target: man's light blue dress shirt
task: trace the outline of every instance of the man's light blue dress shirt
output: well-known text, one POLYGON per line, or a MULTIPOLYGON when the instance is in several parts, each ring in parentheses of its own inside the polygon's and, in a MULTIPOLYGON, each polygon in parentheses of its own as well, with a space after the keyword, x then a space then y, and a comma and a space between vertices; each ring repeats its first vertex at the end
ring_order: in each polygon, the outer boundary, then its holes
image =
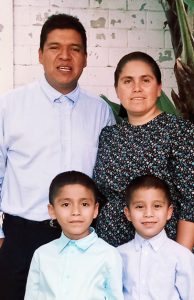
POLYGON ((186 248, 168 238, 164 230, 156 236, 148 240, 145 240, 136 233, 135 239, 125 244, 118 247, 118 248, 123 260, 123 283, 125 300, 194 300, 194 255, 186 248))
POLYGON ((111 300, 123 300, 122 285, 122 261, 117 249, 107 243, 96 235, 95 231, 91 227, 91 233, 83 239, 77 240, 70 240, 62 234, 60 238, 40 247, 35 252, 32 260, 28 277, 25 298, 25 300, 111 300))
MULTIPOLYGON (((114 118, 111 110, 105 101, 88 93, 77 86, 75 90, 64 96, 56 90, 51 87, 43 76, 40 81, 17 89, 8 93, 0 98, 0 210, 7 213, 32 220, 41 221, 49 218, 47 210, 48 196, 48 188, 54 176, 61 172, 69 170, 76 170, 81 171, 91 176, 96 158, 99 136, 102 128, 108 125, 114 124, 114 118)), ((3 235, 0 229, 0 237, 3 235)))

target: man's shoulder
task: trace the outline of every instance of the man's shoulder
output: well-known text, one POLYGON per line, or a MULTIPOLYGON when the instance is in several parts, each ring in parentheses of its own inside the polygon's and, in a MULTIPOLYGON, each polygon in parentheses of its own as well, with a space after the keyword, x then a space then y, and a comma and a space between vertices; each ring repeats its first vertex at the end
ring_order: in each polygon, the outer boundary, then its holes
POLYGON ((93 104, 99 106, 109 107, 109 106, 104 99, 90 91, 86 90, 82 88, 80 88, 80 95, 83 97, 81 97, 86 103, 88 100, 91 106, 93 104))
POLYGON ((17 99, 17 101, 19 100, 21 96, 24 97, 25 95, 29 95, 30 96, 32 91, 34 90, 38 90, 36 89, 39 88, 39 83, 38 81, 34 81, 36 82, 29 83, 25 85, 21 86, 19 86, 13 89, 8 91, 0 96, 0 100, 11 101, 11 99, 17 99))

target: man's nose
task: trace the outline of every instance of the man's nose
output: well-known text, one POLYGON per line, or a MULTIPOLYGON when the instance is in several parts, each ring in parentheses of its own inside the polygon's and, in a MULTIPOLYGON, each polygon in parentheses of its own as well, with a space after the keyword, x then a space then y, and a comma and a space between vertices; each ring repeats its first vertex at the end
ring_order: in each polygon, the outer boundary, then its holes
POLYGON ((71 55, 70 54, 70 49, 69 51, 68 47, 62 47, 60 51, 59 56, 60 58, 66 60, 66 59, 70 59, 71 55))

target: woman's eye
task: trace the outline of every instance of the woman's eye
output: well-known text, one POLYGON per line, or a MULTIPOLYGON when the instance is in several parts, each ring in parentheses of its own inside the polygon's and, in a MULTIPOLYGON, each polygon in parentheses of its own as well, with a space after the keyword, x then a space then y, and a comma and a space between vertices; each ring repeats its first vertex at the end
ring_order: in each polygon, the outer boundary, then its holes
POLYGON ((150 79, 148 78, 144 78, 143 81, 144 84, 146 84, 150 83, 150 79))
POLYGON ((85 207, 90 205, 86 202, 85 202, 81 204, 85 207))
POLYGON ((124 81, 124 84, 130 84, 131 82, 132 81, 128 79, 124 81))

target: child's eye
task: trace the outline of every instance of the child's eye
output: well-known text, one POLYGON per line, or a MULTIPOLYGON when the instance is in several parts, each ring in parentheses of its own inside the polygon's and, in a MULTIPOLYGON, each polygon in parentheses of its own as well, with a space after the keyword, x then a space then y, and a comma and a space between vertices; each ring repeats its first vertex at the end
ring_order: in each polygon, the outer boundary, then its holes
POLYGON ((89 206, 90 205, 86 202, 84 202, 81 204, 85 207, 89 206))
POLYGON ((157 209, 163 206, 160 204, 156 204, 153 206, 157 209))
POLYGON ((70 204, 67 202, 63 203, 62 204, 63 207, 68 207, 70 204))
POLYGON ((143 207, 143 205, 136 205, 135 208, 140 209, 144 208, 143 207))

